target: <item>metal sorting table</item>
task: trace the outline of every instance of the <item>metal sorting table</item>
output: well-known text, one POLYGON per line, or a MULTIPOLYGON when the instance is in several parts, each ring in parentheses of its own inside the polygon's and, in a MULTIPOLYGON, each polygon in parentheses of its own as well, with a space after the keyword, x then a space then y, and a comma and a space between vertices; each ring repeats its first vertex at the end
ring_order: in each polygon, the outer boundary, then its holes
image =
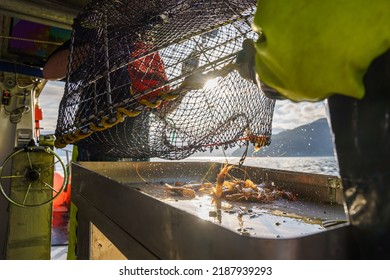
POLYGON ((223 200, 219 207, 213 204, 209 195, 200 195, 192 199, 173 196, 165 191, 164 183, 214 181, 223 164, 206 162, 183 162, 83 162, 73 163, 72 172, 72 201, 78 208, 77 248, 76 253, 79 259, 90 259, 92 243, 91 228, 97 228, 127 259, 345 259, 352 258, 354 254, 350 227, 344 209, 340 179, 332 176, 285 171, 243 166, 241 170, 233 169, 228 173, 238 178, 248 177, 257 184, 261 183, 272 184, 280 188, 298 195, 298 201, 290 201, 283 199, 270 203, 234 202, 223 200))

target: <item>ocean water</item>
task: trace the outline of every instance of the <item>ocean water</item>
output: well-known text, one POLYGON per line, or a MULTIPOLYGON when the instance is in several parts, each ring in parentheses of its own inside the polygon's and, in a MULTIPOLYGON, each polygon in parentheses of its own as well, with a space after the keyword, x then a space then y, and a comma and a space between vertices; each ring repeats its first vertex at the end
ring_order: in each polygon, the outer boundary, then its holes
MULTIPOLYGON (((244 165, 266 168, 273 169, 284 170, 308 173, 321 174, 339 176, 339 170, 337 161, 335 157, 247 157, 244 162, 244 165)), ((223 157, 219 156, 205 157, 207 156, 197 157, 193 156, 183 160, 184 161, 199 161, 222 162, 228 161, 231 164, 238 164, 240 158, 236 157, 223 157)), ((61 157, 66 165, 72 156, 72 150, 67 147, 66 150, 62 149, 56 149, 55 152, 61 157)), ((165 161, 165 160, 154 158, 150 161, 165 161)))
POLYGON ((309 173, 322 174, 330 175, 339 176, 339 169, 337 161, 335 157, 262 157, 258 158, 247 158, 245 162, 246 164, 266 168, 294 171, 309 173))
MULTIPOLYGON (((331 175, 335 176, 339 176, 339 170, 337 161, 335 157, 247 157, 244 162, 244 165, 266 168, 273 169, 284 170, 308 173, 319 174, 331 175)), ((185 160, 196 161, 208 161, 223 162, 227 160, 230 164, 237 164, 241 158, 233 157, 191 157, 185 160)))

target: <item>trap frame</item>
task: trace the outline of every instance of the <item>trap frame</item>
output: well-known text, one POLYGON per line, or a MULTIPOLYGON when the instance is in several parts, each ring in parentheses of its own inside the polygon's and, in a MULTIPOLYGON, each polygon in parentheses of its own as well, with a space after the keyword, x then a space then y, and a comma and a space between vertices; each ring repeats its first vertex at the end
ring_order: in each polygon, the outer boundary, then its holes
POLYGON ((258 147, 270 144, 274 100, 265 97, 257 85, 241 77, 238 71, 237 57, 246 38, 257 40, 257 35, 251 28, 257 0, 142 0, 98 0, 90 3, 74 21, 67 78, 64 96, 61 102, 56 132, 56 147, 63 147, 71 143, 110 156, 125 158, 146 158, 183 159, 198 151, 247 145, 251 142, 258 147))

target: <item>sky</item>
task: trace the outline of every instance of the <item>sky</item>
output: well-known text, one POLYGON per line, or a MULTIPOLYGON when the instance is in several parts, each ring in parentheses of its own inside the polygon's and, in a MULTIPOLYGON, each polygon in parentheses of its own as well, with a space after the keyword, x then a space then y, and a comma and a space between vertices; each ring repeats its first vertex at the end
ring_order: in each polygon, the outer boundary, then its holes
POLYGON ((54 133, 56 125, 58 116, 58 110, 60 102, 64 92, 64 88, 65 82, 50 81, 46 83, 46 84, 38 100, 39 104, 43 111, 43 119, 40 123, 43 129, 40 133, 45 134, 54 133))
POLYGON ((273 122, 273 134, 276 134, 280 132, 285 130, 292 129, 299 126, 310 123, 318 119, 327 117, 327 105, 323 102, 303 102, 297 103, 287 100, 282 100, 284 101, 277 100, 274 111, 273 122))
MULTIPOLYGON (((281 101, 277 99, 274 114, 272 127, 274 135, 284 130, 291 129, 314 121, 327 116, 326 104, 323 102, 315 102, 317 103, 305 102, 295 103, 288 100, 281 101)), ((49 81, 45 86, 40 96, 39 101, 40 106, 43 110, 43 121, 41 121, 41 126, 45 129, 41 132, 44 134, 54 133, 58 115, 58 109, 64 90, 65 82, 49 81)))

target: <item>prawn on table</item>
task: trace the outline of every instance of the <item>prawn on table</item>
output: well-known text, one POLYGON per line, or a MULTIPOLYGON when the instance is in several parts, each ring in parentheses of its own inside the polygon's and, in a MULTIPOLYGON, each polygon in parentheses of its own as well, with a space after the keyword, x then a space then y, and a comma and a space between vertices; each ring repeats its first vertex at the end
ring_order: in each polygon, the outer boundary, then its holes
POLYGON ((247 177, 247 172, 236 165, 225 162, 217 175, 216 181, 215 183, 205 182, 195 183, 182 183, 176 182, 174 186, 165 183, 166 190, 173 195, 176 195, 191 199, 196 198, 198 190, 200 192, 206 193, 213 196, 213 203, 220 203, 220 199, 224 199, 228 201, 244 201, 264 203, 270 203, 273 201, 280 199, 286 199, 292 201, 296 200, 297 196, 291 192, 279 189, 264 182, 260 184, 256 184, 249 178, 239 179, 228 173, 233 169, 237 169, 244 172, 247 177))
POLYGON ((225 181, 226 176, 227 176, 229 171, 235 166, 233 165, 228 165, 228 163, 226 162, 220 172, 218 173, 215 187, 212 187, 213 194, 218 198, 220 198, 222 194, 223 188, 225 181))

